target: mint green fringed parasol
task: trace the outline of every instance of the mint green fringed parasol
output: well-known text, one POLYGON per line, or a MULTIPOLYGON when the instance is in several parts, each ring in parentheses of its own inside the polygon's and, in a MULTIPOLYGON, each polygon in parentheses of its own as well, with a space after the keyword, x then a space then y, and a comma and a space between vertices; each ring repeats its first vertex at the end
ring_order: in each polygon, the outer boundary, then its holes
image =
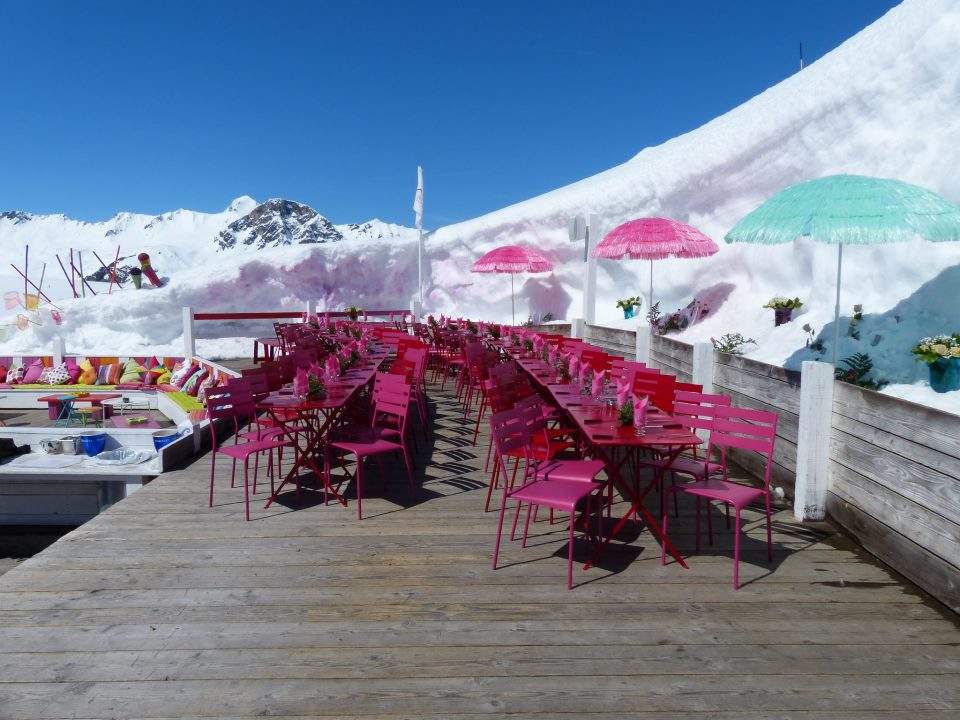
POLYGON ((930 241, 960 241, 960 208, 933 192, 902 181, 855 175, 834 175, 792 185, 779 192, 743 218, 725 237, 725 241, 764 244, 789 243, 802 236, 838 246, 833 365, 837 363, 843 244, 874 244, 924 239, 930 241))

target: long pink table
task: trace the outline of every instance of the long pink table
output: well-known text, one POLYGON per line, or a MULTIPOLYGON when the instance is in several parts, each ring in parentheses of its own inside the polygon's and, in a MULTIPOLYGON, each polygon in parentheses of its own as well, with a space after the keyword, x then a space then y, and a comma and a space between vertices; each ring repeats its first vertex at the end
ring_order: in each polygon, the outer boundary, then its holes
POLYGON ((518 365, 542 388, 546 391, 577 427, 593 455, 605 463, 608 479, 631 504, 626 513, 621 517, 585 567, 589 568, 595 563, 612 538, 616 537, 633 516, 641 516, 655 537, 681 566, 688 567, 682 557, 662 531, 658 522, 646 509, 643 502, 648 493, 662 481, 663 469, 655 469, 651 480, 644 488, 640 487, 639 475, 635 475, 633 483, 627 482, 621 471, 625 463, 643 450, 655 450, 663 456, 667 465, 684 451, 702 444, 702 439, 690 431, 671 424, 670 416, 655 408, 651 408, 644 428, 639 432, 632 426, 620 426, 616 408, 579 394, 575 386, 555 383, 555 372, 541 360, 533 358, 516 358, 518 365))

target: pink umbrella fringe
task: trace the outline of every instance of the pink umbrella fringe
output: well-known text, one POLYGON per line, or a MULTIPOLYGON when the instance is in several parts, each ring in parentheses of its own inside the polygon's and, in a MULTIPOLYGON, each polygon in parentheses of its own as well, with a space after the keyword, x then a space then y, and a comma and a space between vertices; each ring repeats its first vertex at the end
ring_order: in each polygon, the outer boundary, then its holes
POLYGON ((510 245, 497 248, 487 253, 473 264, 472 271, 479 273, 537 273, 548 272, 553 269, 553 264, 538 251, 524 246, 510 245))
POLYGON ((641 218, 620 225, 607 234, 592 253, 596 257, 611 259, 631 259, 656 260, 672 257, 692 258, 709 256, 717 252, 718 248, 715 242, 697 229, 675 220, 664 218, 641 218))

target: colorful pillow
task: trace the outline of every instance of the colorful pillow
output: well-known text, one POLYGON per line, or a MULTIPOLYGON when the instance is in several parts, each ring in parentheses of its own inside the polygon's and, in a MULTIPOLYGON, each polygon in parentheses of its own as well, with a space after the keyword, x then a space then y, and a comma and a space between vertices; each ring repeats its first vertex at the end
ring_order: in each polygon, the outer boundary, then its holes
POLYGON ((114 364, 103 364, 98 369, 95 384, 98 385, 111 385, 116 383, 111 381, 111 376, 116 375, 114 364))
POLYGON ((76 384, 81 373, 81 369, 77 364, 75 358, 68 358, 64 360, 68 376, 66 384, 76 384))
POLYGON ((69 376, 66 363, 62 362, 58 365, 44 369, 37 381, 42 384, 59 385, 66 384, 69 376))
POLYGON ((79 375, 76 381, 77 384, 84 385, 92 385, 96 384, 98 372, 89 359, 84 359, 79 366, 79 375))
POLYGON ((208 376, 200 383, 197 395, 198 400, 205 403, 206 393, 209 389, 217 386, 220 380, 220 375, 218 371, 214 370, 208 374, 208 376))
POLYGON ((159 367, 154 367, 148 369, 143 378, 143 384, 146 386, 156 386, 160 377, 165 374, 169 374, 170 373, 163 368, 159 367))
POLYGON ((40 382, 40 378, 44 371, 45 367, 41 359, 37 359, 26 368, 22 379, 20 382, 23 384, 34 384, 40 382))
POLYGON ((6 379, 7 383, 12 385, 21 383, 25 370, 22 365, 15 365, 8 370, 6 379))
POLYGON ((124 364, 122 372, 119 379, 119 384, 138 383, 142 382, 146 369, 135 360, 131 358, 124 364))
POLYGON ((169 384, 178 389, 182 389, 187 380, 199 369, 199 366, 195 364, 185 364, 178 368, 175 368, 171 375, 171 378, 169 384))
POLYGON ((181 389, 188 395, 192 397, 197 397, 199 392, 200 386, 206 379, 209 374, 209 370, 205 368, 200 368, 188 378, 181 389))

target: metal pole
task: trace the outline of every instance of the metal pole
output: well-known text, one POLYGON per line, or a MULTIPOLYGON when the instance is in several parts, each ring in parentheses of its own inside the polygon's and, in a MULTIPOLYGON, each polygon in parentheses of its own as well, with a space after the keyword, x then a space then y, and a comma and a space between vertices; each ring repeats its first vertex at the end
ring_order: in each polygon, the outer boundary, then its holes
POLYGON ((514 290, 514 273, 511 273, 511 305, 512 325, 516 326, 515 319, 514 290))
POLYGON ((840 305, 842 266, 842 257, 843 243, 838 244, 837 261, 836 296, 834 325, 833 356, 833 364, 836 369, 838 356, 840 334, 839 329, 840 305))
POLYGON ((649 299, 648 312, 652 312, 654 303, 653 298, 653 261, 651 258, 650 262, 649 293, 649 299))
POLYGON ((418 237, 418 294, 420 307, 422 313, 423 301, 423 287, 422 264, 423 236, 423 231, 420 227, 418 237))

